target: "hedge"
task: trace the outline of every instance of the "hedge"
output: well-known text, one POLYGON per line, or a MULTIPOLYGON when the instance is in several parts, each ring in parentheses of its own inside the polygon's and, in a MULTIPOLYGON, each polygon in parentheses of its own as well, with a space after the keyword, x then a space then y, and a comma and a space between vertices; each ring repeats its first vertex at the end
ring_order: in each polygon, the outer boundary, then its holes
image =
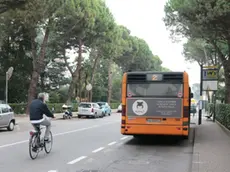
MULTIPOLYGON (((15 104, 14 103, 10 104, 11 107, 15 113, 16 114, 25 114, 26 109, 26 105, 28 104, 23 103, 25 104, 15 104)), ((50 110, 53 108, 54 108, 54 112, 56 113, 60 113, 63 112, 62 107, 64 103, 47 103, 48 106, 50 110)), ((117 108, 119 105, 119 103, 112 103, 110 105, 112 110, 113 109, 117 109, 117 108)), ((78 111, 78 104, 73 104, 73 110, 71 111, 76 112, 78 111)))
MULTIPOLYGON (((216 104, 215 110, 216 112, 216 120, 226 127, 226 128, 230 130, 230 104, 216 104)), ((210 102, 209 107, 208 109, 209 113, 213 113, 214 109, 214 104, 211 104, 210 102)))

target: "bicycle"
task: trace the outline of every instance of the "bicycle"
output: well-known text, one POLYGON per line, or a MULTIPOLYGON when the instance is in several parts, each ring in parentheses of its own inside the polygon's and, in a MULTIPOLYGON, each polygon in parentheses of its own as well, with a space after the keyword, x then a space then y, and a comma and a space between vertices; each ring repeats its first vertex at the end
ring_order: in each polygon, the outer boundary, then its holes
POLYGON ((44 141, 44 138, 41 138, 41 132, 42 134, 41 130, 45 128, 45 127, 40 128, 40 124, 34 124, 34 126, 35 130, 31 131, 30 131, 29 148, 29 154, 32 160, 36 159, 39 153, 39 152, 43 151, 43 147, 45 151, 48 155, 51 152, 53 143, 53 138, 51 130, 49 133, 49 137, 50 137, 48 141, 44 141), (48 149, 48 143, 51 143, 50 149, 48 149), (33 153, 35 153, 35 156, 33 156, 33 153))

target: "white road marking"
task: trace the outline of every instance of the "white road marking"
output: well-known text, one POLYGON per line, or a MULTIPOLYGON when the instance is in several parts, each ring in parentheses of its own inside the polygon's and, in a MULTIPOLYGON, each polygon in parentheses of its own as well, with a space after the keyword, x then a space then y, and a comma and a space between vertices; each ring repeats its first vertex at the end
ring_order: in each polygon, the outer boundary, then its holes
POLYGON ((12 146, 24 143, 28 142, 28 140, 23 140, 25 141, 21 141, 9 144, 3 145, 0 146, 0 148, 3 148, 12 146))
POLYGON ((67 164, 71 165, 76 163, 88 157, 86 156, 82 156, 74 160, 67 163, 67 164))
MULTIPOLYGON (((89 127, 82 128, 78 129, 65 132, 59 133, 53 135, 54 137, 57 136, 64 135, 77 132, 87 130, 94 128, 100 127, 106 125, 113 123, 116 123, 116 121, 114 122, 109 122, 102 125, 96 125, 89 127)), ((28 140, 25 140, 12 143, 3 145, 0 145, 0 149, 3 148, 9 147, 25 143, 29 143, 28 142, 29 138, 28 139, 28 140)), ((27 136, 29 137, 29 135, 27 136)))
POLYGON ((120 138, 120 140, 124 140, 128 138, 128 136, 127 136, 120 138))
POLYGON ((56 170, 50 170, 47 172, 59 172, 56 170))
POLYGON ((91 152, 95 153, 98 152, 104 149, 104 147, 101 147, 97 149, 91 152))
POLYGON ((109 143, 108 145, 110 146, 115 144, 118 143, 114 141, 114 142, 109 143))

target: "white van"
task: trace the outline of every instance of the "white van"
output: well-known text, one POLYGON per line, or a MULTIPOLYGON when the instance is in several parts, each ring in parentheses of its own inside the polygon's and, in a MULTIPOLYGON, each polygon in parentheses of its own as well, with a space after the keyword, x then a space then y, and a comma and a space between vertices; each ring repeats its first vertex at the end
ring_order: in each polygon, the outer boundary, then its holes
POLYGON ((14 129, 15 124, 15 120, 14 113, 11 107, 7 104, 1 104, 0 102, 0 128, 6 128, 10 131, 13 131, 14 129))

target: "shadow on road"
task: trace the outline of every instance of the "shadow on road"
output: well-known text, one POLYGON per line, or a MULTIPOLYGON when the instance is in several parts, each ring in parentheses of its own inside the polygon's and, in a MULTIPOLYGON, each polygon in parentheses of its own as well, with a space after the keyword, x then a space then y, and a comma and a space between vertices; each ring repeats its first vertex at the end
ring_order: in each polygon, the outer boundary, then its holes
POLYGON ((6 132, 10 132, 8 130, 3 128, 4 129, 0 129, 0 133, 6 132))
POLYGON ((149 146, 180 146, 185 144, 186 140, 182 139, 184 138, 173 136, 139 136, 141 137, 134 138, 125 143, 127 145, 132 145, 149 146))

